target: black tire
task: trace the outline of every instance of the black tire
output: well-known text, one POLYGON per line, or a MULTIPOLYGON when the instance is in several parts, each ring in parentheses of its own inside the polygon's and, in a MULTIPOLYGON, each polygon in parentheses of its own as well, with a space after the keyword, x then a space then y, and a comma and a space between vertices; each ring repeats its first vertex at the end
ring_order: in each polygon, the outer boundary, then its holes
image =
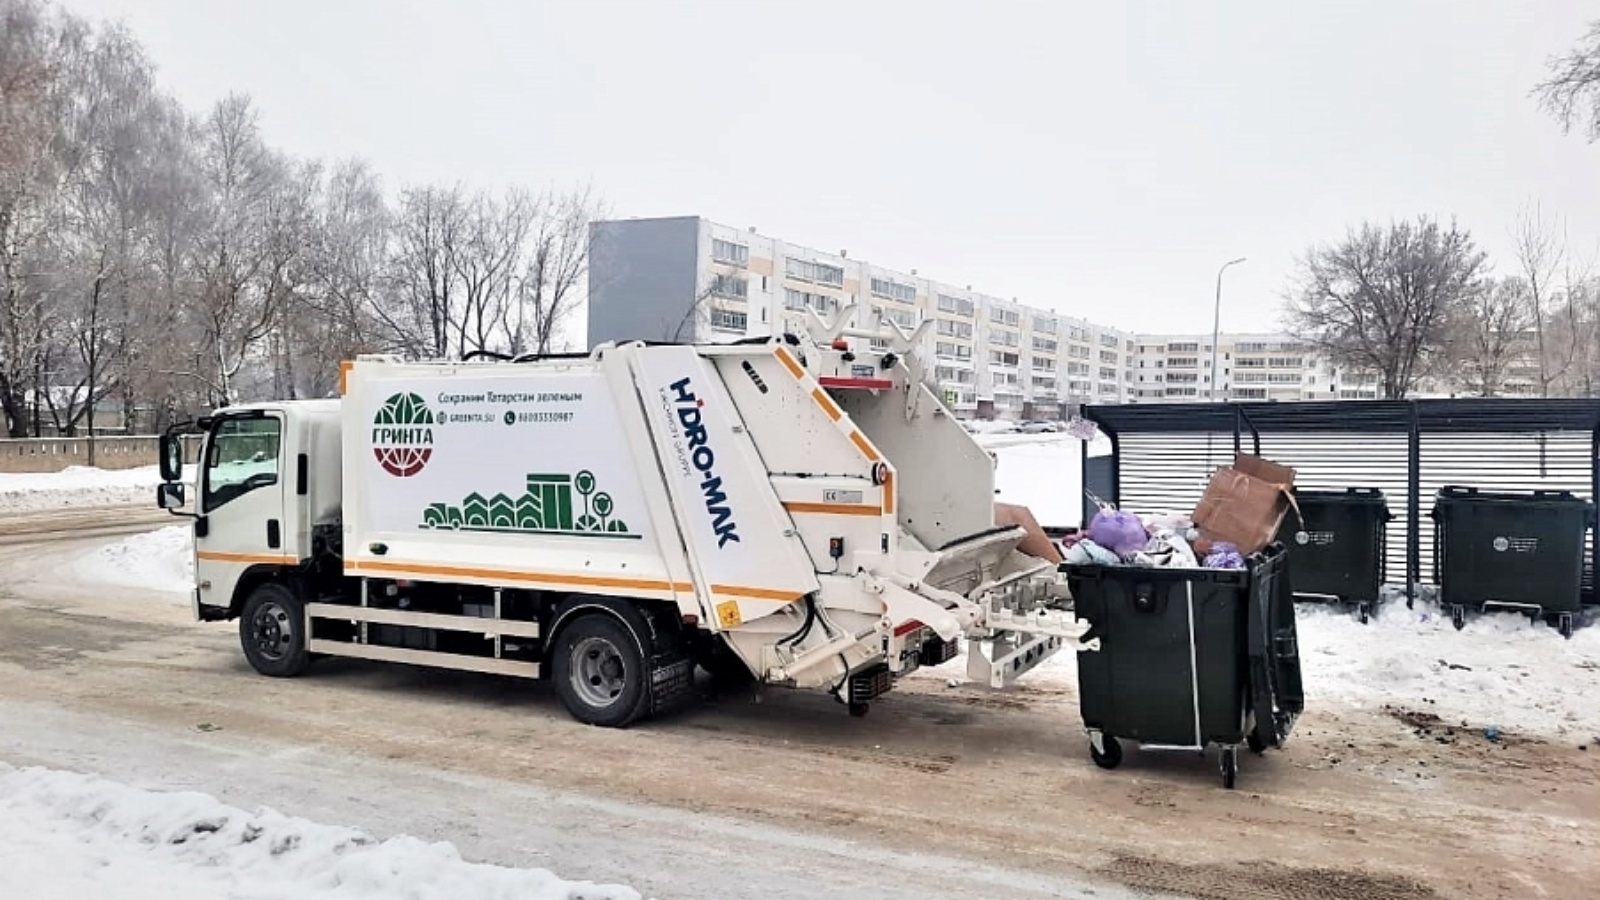
POLYGON ((1368 604, 1364 603, 1358 605, 1358 617, 1360 624, 1364 625, 1369 624, 1370 614, 1370 608, 1368 604))
POLYGON ((1120 743, 1116 738, 1109 736, 1102 736, 1103 751, 1096 749, 1092 739, 1090 745, 1090 754, 1094 763, 1101 768, 1109 770, 1117 768, 1121 763, 1123 755, 1120 743))
POLYGON ((1230 746, 1222 749, 1220 764, 1224 788, 1232 790, 1235 786, 1238 768, 1236 748, 1230 746))
POLYGON ((648 671, 636 638, 629 628, 613 616, 605 613, 587 613, 571 622, 561 632, 550 655, 552 675, 562 702, 572 716, 582 723, 604 727, 625 727, 643 717, 649 709, 648 671))
POLYGON ((1561 636, 1566 639, 1570 639, 1572 635, 1574 624, 1572 614, 1561 614, 1558 618, 1557 623, 1557 627, 1561 636))
POLYGON ((848 704, 848 714, 853 718, 863 718, 867 716, 870 710, 870 703, 864 702, 854 702, 848 704))
POLYGON ((1458 605, 1452 607, 1451 613, 1453 626, 1457 630, 1463 629, 1465 624, 1465 612, 1464 608, 1458 605))
POLYGON ((304 605, 295 592, 282 584, 268 583, 255 588, 245 601, 239 621, 241 645, 246 658, 258 673, 272 677, 293 677, 303 673, 309 664, 304 605))
POLYGON ((1259 755, 1264 753, 1267 748, 1267 744, 1255 730, 1251 730, 1246 737, 1246 742, 1249 749, 1254 753, 1259 755))

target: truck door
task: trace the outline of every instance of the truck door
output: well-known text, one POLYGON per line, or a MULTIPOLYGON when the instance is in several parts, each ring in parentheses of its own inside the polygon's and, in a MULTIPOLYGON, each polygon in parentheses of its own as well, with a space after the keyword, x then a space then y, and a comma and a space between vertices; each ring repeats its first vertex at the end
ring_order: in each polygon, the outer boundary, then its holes
POLYGON ((285 526, 286 479, 284 475, 285 423, 280 413, 255 411, 221 415, 214 421, 208 436, 198 478, 199 500, 195 543, 199 605, 226 609, 232 603, 234 587, 247 569, 259 565, 293 565, 299 561, 292 549, 293 537, 285 526))

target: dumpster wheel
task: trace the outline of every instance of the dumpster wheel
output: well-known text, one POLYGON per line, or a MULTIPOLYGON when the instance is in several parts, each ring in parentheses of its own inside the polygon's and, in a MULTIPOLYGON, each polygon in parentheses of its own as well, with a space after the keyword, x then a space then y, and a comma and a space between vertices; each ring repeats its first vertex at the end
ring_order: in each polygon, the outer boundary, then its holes
POLYGON ((1463 629, 1465 624, 1465 607, 1461 605, 1457 604, 1451 606, 1451 618, 1453 626, 1457 630, 1463 629))
POLYGON ((1563 638, 1570 639, 1572 635, 1574 626, 1573 621, 1573 615, 1570 613, 1561 613, 1557 618, 1557 627, 1559 632, 1563 638))
POLYGON ((1250 751, 1258 755, 1264 754, 1267 748, 1266 742, 1262 738, 1257 731, 1253 729, 1246 735, 1246 742, 1250 751))
POLYGON ((1221 751, 1220 766, 1223 782, 1223 786, 1227 789, 1234 789, 1238 770, 1237 755, 1237 748, 1233 746, 1224 746, 1221 751))
POLYGON ((1096 765, 1104 769, 1110 770, 1118 767, 1122 760, 1122 749, 1119 741, 1114 737, 1102 735, 1091 735, 1090 750, 1091 758, 1096 765))

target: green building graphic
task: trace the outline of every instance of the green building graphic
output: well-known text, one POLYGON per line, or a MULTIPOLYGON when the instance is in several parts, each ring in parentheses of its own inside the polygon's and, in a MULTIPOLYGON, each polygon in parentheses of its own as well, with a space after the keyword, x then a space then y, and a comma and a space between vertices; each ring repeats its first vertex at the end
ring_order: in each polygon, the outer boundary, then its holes
POLYGON ((476 492, 467 495, 459 506, 434 502, 425 509, 420 527, 431 529, 559 534, 632 539, 639 539, 641 535, 631 532, 623 521, 614 517, 614 505, 609 493, 596 492, 597 484, 593 474, 585 469, 574 476, 553 474, 527 474, 527 491, 514 499, 501 492, 487 498, 476 492))

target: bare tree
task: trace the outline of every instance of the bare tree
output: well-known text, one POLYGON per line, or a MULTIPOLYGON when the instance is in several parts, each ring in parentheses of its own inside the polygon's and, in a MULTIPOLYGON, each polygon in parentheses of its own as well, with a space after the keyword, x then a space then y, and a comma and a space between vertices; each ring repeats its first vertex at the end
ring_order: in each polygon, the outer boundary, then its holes
POLYGON ((452 349, 451 327, 459 297, 456 257, 466 228, 467 202, 460 188, 427 187, 404 190, 396 216, 395 233, 396 246, 392 262, 392 291, 374 310, 394 345, 413 355, 446 358, 452 349))
POLYGON ((606 207, 595 196, 591 188, 586 187, 568 194, 547 193, 540 198, 527 261, 519 285, 520 315, 526 323, 526 329, 519 328, 510 336, 513 352, 549 353, 558 328, 572 315, 581 300, 584 281, 589 269, 592 249, 591 222, 606 215, 606 207))
POLYGON ((1588 31, 1570 51, 1547 61, 1548 77, 1532 90, 1542 107, 1560 122, 1564 132, 1570 132, 1575 124, 1580 125, 1591 142, 1600 138, 1600 19, 1590 23, 1588 31))
POLYGON ((1444 346, 1449 326, 1463 303, 1479 292, 1486 259, 1466 232, 1452 224, 1447 230, 1424 216, 1413 222, 1396 222, 1384 227, 1367 223, 1349 232, 1340 244, 1314 246, 1302 259, 1299 277, 1291 289, 1288 330, 1338 364, 1377 372, 1386 398, 1403 398, 1413 389, 1427 359, 1444 346))
POLYGON ((256 111, 247 97, 232 94, 215 105, 201 131, 201 171, 207 202, 194 262, 199 292, 192 305, 203 339, 200 364, 192 375, 206 384, 220 404, 234 400, 233 382, 250 354, 273 331, 280 295, 272 234, 275 194, 286 180, 285 163, 261 142, 256 111))
POLYGON ((1451 374, 1470 394, 1482 397, 1495 397, 1506 392, 1514 364, 1526 356, 1533 322, 1531 297, 1527 283, 1519 278, 1503 278, 1484 285, 1466 300, 1455 316, 1449 330, 1452 352, 1446 361, 1454 370, 1451 374))
POLYGON ((460 303, 448 312, 457 353, 480 351, 519 352, 516 343, 524 325, 515 282, 536 212, 533 199, 525 192, 514 188, 500 197, 483 191, 475 195, 469 203, 462 237, 451 256, 460 288, 460 303), (497 341, 497 335, 509 335, 509 341, 497 341))

